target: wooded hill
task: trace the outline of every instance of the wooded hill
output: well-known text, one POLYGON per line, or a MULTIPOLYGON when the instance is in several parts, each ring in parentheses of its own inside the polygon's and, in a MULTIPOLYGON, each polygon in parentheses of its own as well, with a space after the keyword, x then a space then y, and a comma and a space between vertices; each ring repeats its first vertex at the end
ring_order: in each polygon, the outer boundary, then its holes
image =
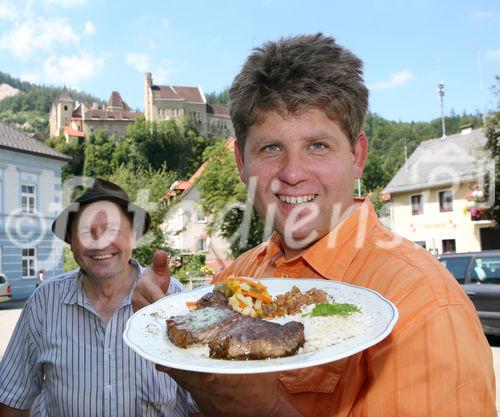
MULTIPOLYGON (((34 133, 39 138, 46 139, 49 135, 49 130, 48 117, 52 103, 61 95, 63 88, 51 86, 45 86, 34 84, 14 78, 7 74, 0 71, 0 84, 4 83, 21 91, 16 95, 7 97, 0 101, 0 120, 5 122, 17 129, 29 133, 34 133)), ((104 103, 103 100, 89 94, 70 89, 69 92, 73 99, 82 102, 89 103, 96 102, 100 104, 104 103)))

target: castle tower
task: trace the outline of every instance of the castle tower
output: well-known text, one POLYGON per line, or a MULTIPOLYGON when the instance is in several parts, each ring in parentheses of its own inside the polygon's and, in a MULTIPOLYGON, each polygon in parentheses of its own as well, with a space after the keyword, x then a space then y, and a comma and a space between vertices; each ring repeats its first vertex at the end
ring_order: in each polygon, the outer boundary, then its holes
POLYGON ((57 136, 64 133, 64 127, 68 125, 69 127, 74 108, 74 103, 66 87, 64 87, 59 98, 54 102, 51 108, 50 117, 49 115, 50 135, 52 137, 57 136))
POLYGON ((149 71, 144 74, 144 115, 146 120, 153 120, 153 108, 152 85, 152 75, 149 71))

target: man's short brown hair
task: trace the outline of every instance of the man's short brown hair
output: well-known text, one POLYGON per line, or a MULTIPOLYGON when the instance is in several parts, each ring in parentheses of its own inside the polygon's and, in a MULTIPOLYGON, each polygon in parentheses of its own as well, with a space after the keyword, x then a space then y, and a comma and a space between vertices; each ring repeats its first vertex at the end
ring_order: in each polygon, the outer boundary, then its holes
POLYGON ((243 149, 249 128, 255 123, 261 123, 267 111, 276 111, 285 117, 312 108, 322 109, 329 118, 337 122, 353 145, 361 131, 368 107, 368 90, 363 81, 363 62, 351 52, 336 43, 334 39, 319 33, 314 35, 306 35, 291 37, 265 43, 262 47, 256 48, 248 58, 239 74, 235 78, 229 91, 230 101, 230 113, 238 142, 243 149))

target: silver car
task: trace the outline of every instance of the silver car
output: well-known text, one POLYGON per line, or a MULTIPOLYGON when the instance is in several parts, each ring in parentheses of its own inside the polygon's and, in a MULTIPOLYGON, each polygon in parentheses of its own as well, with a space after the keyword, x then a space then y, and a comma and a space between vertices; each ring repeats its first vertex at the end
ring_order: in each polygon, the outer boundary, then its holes
POLYGON ((475 306, 482 324, 485 333, 492 335, 500 335, 500 250, 464 253, 454 253, 439 255, 437 257, 440 261, 454 276, 461 285, 475 306))
POLYGON ((11 287, 7 278, 4 273, 0 273, 0 302, 9 301, 11 298, 11 287))

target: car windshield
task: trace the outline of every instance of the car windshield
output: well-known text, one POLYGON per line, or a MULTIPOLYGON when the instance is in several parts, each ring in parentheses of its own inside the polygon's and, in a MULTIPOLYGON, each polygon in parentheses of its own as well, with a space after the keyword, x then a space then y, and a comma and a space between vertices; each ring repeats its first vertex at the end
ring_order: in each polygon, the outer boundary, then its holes
POLYGON ((470 256, 466 257, 461 257, 441 258, 440 261, 452 274, 456 278, 459 283, 463 284, 465 281, 465 277, 466 273, 471 257, 470 256))

